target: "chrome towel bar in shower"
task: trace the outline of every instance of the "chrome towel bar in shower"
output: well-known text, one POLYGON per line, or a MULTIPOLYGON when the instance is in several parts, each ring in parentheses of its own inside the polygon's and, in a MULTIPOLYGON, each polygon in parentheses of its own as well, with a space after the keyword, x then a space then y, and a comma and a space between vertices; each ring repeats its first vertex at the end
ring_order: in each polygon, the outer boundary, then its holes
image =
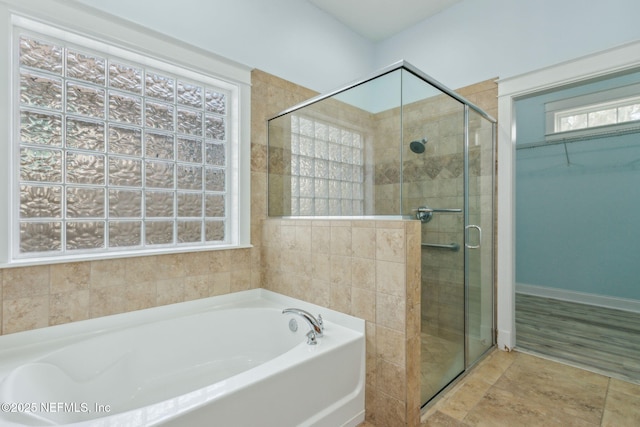
POLYGON ((435 248, 448 249, 453 251, 457 251, 460 249, 460 245, 456 243, 446 244, 425 243, 422 243, 422 247, 428 247, 435 248))
POLYGON ((424 206, 426 207, 420 207, 412 210, 415 212, 426 213, 458 213, 462 212, 462 210, 458 208, 432 208, 428 207, 424 206))
POLYGON ((455 208, 431 208, 427 206, 422 206, 412 210, 416 213, 416 219, 420 220, 421 222, 426 223, 431 220, 434 213, 461 213, 463 209, 455 208))

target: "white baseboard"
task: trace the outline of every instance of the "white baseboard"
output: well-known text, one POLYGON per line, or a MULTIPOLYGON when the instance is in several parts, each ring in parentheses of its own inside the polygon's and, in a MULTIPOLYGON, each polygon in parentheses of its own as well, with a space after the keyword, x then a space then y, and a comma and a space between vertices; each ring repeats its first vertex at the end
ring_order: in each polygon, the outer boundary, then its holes
POLYGON ((609 308, 633 312, 640 313, 640 300, 613 297, 587 293, 547 287, 536 285, 532 285, 516 283, 516 293, 524 294, 567 301, 609 308))

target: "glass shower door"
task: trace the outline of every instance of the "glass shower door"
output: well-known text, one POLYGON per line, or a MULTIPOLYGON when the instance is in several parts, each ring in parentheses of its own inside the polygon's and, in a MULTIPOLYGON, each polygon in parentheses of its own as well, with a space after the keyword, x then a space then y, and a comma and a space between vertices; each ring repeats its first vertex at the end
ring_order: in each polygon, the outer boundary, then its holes
POLYGON ((494 125, 475 111, 469 109, 468 152, 468 189, 466 237, 465 249, 466 253, 467 299, 467 366, 471 365, 493 345, 493 285, 494 281, 493 250, 494 221, 493 214, 494 187, 493 172, 495 166, 494 159, 494 125))
POLYGON ((421 225, 421 283, 421 402, 427 402, 465 370, 465 315, 464 218, 465 140, 463 131, 465 117, 464 106, 456 100, 442 96, 434 96, 427 100, 404 107, 403 114, 408 120, 404 121, 403 182, 403 204, 420 210, 416 212, 423 217, 421 225))

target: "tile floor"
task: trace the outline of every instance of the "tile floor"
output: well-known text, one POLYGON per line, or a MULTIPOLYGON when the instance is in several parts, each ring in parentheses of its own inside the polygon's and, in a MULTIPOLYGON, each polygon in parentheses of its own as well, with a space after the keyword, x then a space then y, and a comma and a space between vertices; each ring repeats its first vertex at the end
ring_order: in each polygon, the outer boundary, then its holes
MULTIPOLYGON (((545 426, 586 426, 631 427, 640 426, 640 385, 627 382, 519 352, 506 352, 495 350, 458 383, 443 395, 424 415, 421 427, 434 426, 460 427, 467 426, 545 426)), ((360 427, 375 427, 366 422, 360 427)))

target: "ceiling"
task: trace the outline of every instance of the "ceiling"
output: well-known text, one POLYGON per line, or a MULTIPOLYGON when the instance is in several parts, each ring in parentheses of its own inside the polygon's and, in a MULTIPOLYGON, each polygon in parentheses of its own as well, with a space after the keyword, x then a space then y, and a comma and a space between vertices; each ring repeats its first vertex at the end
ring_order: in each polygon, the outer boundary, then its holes
POLYGON ((344 24, 363 36, 373 41, 381 41, 416 24, 421 21, 457 3, 462 0, 307 0, 312 4, 331 15, 344 24))

